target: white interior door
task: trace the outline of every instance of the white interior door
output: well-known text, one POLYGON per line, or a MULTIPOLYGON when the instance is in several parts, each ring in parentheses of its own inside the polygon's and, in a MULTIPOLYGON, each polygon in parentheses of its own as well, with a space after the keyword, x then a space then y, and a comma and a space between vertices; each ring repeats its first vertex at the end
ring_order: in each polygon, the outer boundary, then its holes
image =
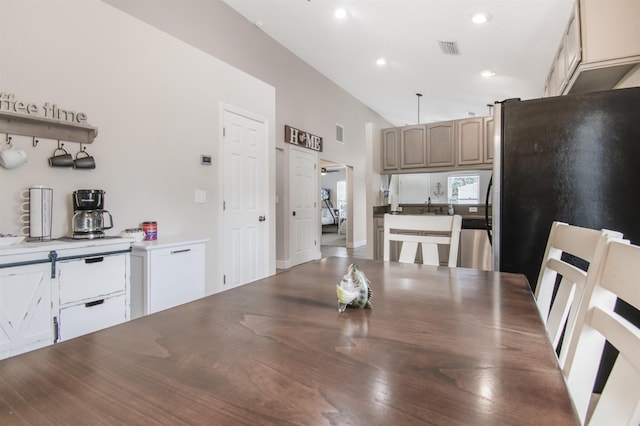
POLYGON ((319 198, 318 186, 317 182, 318 174, 316 167, 316 154, 310 151, 290 147, 289 173, 290 195, 290 267, 319 258, 318 233, 319 227, 317 214, 319 198))
POLYGON ((223 212, 224 233, 223 240, 224 271, 223 288, 228 289, 265 277, 268 271, 268 222, 274 219, 267 217, 267 192, 268 176, 266 164, 266 152, 267 144, 265 123, 246 116, 225 110, 223 114, 224 175, 223 212))

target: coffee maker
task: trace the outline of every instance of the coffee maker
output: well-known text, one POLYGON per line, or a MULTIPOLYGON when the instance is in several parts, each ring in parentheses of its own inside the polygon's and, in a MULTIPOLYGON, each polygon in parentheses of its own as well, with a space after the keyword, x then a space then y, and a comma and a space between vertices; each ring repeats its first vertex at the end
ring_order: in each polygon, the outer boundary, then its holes
POLYGON ((73 231, 72 238, 77 239, 89 239, 104 238, 105 235, 104 230, 113 228, 113 222, 111 214, 104 209, 104 191, 100 190, 95 190, 83 189, 74 191, 72 196, 74 213, 72 221, 72 227, 73 231), (108 215, 108 226, 105 219, 108 215))

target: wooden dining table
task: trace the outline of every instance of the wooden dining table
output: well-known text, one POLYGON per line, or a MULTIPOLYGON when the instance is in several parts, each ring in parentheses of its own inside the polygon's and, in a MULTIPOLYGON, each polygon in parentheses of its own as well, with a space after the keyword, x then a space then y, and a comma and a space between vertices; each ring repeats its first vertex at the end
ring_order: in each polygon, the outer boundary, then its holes
POLYGON ((336 257, 330 257, 298 266, 256 282, 35 351, 0 361, 0 424, 60 425, 64 424, 259 425, 578 425, 576 413, 527 281, 523 275, 458 268, 435 267, 336 257), (372 308, 337 311, 336 286, 354 260, 372 282, 372 308))

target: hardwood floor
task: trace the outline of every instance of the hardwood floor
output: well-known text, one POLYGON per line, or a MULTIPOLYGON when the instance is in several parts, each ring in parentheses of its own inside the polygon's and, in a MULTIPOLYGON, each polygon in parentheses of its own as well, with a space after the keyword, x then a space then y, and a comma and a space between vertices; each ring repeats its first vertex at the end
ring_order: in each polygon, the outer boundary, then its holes
MULTIPOLYGON (((350 257, 362 259, 367 259, 366 246, 359 247, 353 249, 344 247, 334 246, 321 246, 321 254, 322 258, 333 257, 331 256, 340 257, 350 257)), ((284 269, 276 269, 276 274, 281 273, 287 271, 284 269)))
POLYGON ((343 257, 348 257, 348 256, 356 258, 367 258, 366 250, 366 246, 364 246, 352 249, 344 247, 334 246, 321 246, 321 252, 323 258, 332 256, 343 257))

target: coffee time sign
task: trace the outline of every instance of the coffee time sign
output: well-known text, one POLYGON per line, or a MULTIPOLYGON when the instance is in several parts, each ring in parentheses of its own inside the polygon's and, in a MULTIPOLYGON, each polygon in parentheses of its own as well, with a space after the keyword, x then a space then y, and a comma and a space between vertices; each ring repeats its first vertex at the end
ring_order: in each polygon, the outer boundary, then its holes
POLYGON ((288 143, 299 146, 316 151, 322 152, 323 148, 323 138, 298 129, 285 125, 285 142, 288 143))
POLYGON ((17 99, 13 93, 0 92, 0 111, 4 111, 33 116, 38 116, 50 119, 77 124, 87 124, 87 117, 85 113, 67 110, 60 108, 55 104, 45 102, 42 106, 17 99))

